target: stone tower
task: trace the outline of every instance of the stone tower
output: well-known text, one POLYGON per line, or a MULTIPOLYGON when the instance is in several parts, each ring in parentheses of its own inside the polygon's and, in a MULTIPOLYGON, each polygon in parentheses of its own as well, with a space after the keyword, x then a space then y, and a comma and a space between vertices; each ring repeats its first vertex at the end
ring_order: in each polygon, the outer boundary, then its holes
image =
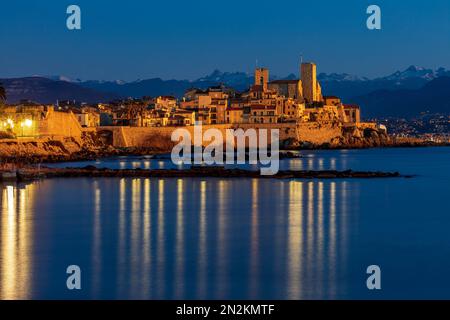
POLYGON ((269 80, 269 70, 266 68, 258 68, 256 69, 255 70, 255 80, 254 84, 256 85, 260 85, 262 86, 264 91, 267 91, 267 88, 269 80))
POLYGON ((303 94, 304 99, 308 102, 312 102, 320 100, 318 92, 317 74, 316 67, 315 63, 301 63, 301 75, 303 94))

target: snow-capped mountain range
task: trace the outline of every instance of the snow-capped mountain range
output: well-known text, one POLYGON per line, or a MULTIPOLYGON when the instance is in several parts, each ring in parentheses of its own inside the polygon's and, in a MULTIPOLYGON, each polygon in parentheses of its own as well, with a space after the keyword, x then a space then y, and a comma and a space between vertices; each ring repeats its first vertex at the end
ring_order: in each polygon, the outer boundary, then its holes
POLYGON ((435 70, 431 69, 427 69, 422 67, 412 66, 403 71, 398 71, 389 76, 382 79, 389 80, 404 80, 410 78, 421 78, 427 80, 432 80, 442 76, 450 76, 450 71, 442 67, 435 70))
POLYGON ((397 71, 387 76, 370 79, 366 77, 363 77, 352 75, 345 73, 340 74, 334 73, 328 74, 324 73, 318 74, 318 80, 321 81, 401 81, 409 79, 417 78, 422 79, 428 81, 435 79, 442 76, 450 76, 450 71, 442 67, 434 70, 416 66, 412 65, 402 71, 397 71))
POLYGON ((339 73, 332 73, 328 74, 324 73, 320 73, 317 77, 319 81, 326 81, 324 82, 331 81, 368 81, 371 79, 364 77, 362 77, 345 73, 337 74, 339 73))
MULTIPOLYGON (((442 67, 435 69, 429 69, 412 65, 402 71, 397 71, 387 76, 371 79, 366 77, 344 73, 322 73, 318 74, 318 80, 324 82, 337 81, 335 82, 350 81, 400 81, 415 78, 423 79, 428 81, 443 76, 450 76, 450 71, 442 67)), ((229 85, 247 83, 253 79, 253 75, 245 72, 222 72, 216 69, 210 74, 189 82, 196 83, 211 83, 209 82, 225 83, 229 85)), ((74 79, 61 75, 53 75, 51 76, 42 76, 42 77, 57 81, 64 81, 74 83, 96 83, 100 84, 109 83, 113 83, 119 85, 123 85, 133 83, 138 83, 149 80, 147 79, 140 79, 128 82, 123 80, 115 80, 111 81, 105 80, 88 80, 74 79)), ((285 77, 273 76, 270 78, 275 79, 294 79, 299 77, 292 73, 285 77)), ((176 80, 179 81, 189 81, 187 80, 176 80)))

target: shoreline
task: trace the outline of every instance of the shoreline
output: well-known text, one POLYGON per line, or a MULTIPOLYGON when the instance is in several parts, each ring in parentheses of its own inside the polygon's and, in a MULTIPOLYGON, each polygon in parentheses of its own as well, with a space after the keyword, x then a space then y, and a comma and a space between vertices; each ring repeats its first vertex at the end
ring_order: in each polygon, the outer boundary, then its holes
POLYGON ((373 146, 357 146, 353 145, 333 146, 315 146, 310 148, 306 147, 303 147, 299 149, 287 149, 285 150, 293 151, 298 150, 296 151, 315 150, 352 150, 375 149, 383 149, 406 148, 418 148, 441 147, 450 147, 450 143, 428 143, 422 142, 424 143, 399 143, 383 145, 373 146))
MULTIPOLYGON (((14 164, 20 166, 48 163, 56 163, 75 162, 92 161, 104 158, 127 156, 158 156, 166 154, 170 154, 171 150, 162 150, 153 148, 137 147, 131 148, 121 148, 97 150, 84 150, 72 153, 66 154, 36 155, 38 154, 9 155, 5 156, 0 154, 0 164, 14 164)), ((394 144, 373 146, 343 145, 335 146, 326 144, 297 147, 283 147, 280 151, 280 159, 293 158, 298 158, 294 155, 289 154, 295 152, 321 150, 352 150, 375 149, 411 148, 449 147, 449 143, 398 143, 394 144)))
POLYGON ((303 179, 307 180, 316 179, 349 179, 362 178, 366 179, 383 178, 412 178, 412 175, 403 175, 398 172, 364 171, 354 171, 350 170, 340 171, 335 170, 305 171, 282 170, 274 175, 261 175, 259 171, 253 171, 242 169, 226 169, 222 167, 197 167, 188 169, 118 169, 98 168, 94 166, 88 166, 81 168, 52 168, 46 167, 40 168, 30 167, 17 170, 13 172, 4 172, 1 176, 1 181, 13 181, 22 182, 53 178, 77 178, 82 177, 101 178, 241 178, 264 179, 303 179))

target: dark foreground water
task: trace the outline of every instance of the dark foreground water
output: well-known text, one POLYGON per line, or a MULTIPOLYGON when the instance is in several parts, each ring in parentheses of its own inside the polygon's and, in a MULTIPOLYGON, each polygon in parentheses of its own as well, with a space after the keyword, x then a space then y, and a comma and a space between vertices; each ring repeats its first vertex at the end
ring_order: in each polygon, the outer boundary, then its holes
MULTIPOLYGON (((281 167, 295 169, 324 169, 397 170, 406 174, 418 174, 415 178, 304 181, 300 180, 204 179, 92 179, 84 178, 47 180, 26 185, 1 185, 0 214, 0 299, 77 299, 82 298, 117 299, 309 299, 450 298, 450 148, 425 148, 421 149, 381 149, 346 151, 324 151, 306 152, 303 159, 283 160, 281 167), (69 292, 66 287, 66 268, 70 265, 79 265, 82 273, 82 290, 69 292), (380 265, 382 290, 375 292, 366 288, 366 267, 373 264, 380 265)), ((96 165, 112 167, 165 167, 168 161, 136 158, 106 159, 96 165)))

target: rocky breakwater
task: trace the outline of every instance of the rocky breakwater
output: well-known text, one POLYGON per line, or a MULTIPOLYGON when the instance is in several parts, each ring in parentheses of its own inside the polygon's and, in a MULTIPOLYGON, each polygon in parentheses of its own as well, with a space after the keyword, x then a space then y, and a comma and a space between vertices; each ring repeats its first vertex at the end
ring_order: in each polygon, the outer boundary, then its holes
POLYGON ((153 170, 133 169, 118 169, 98 168, 94 166, 89 166, 82 168, 51 168, 43 167, 39 168, 29 167, 17 171, 17 179, 20 181, 26 181, 44 178, 65 178, 88 177, 120 177, 159 178, 203 178, 208 177, 213 178, 250 178, 273 179, 341 179, 364 178, 391 178, 406 177, 397 172, 387 172, 355 171, 350 170, 342 171, 329 170, 323 171, 291 171, 293 170, 279 171, 277 174, 268 176, 260 175, 259 171, 254 171, 239 169, 226 169, 222 167, 203 167, 179 170, 173 169, 157 169, 153 170))

